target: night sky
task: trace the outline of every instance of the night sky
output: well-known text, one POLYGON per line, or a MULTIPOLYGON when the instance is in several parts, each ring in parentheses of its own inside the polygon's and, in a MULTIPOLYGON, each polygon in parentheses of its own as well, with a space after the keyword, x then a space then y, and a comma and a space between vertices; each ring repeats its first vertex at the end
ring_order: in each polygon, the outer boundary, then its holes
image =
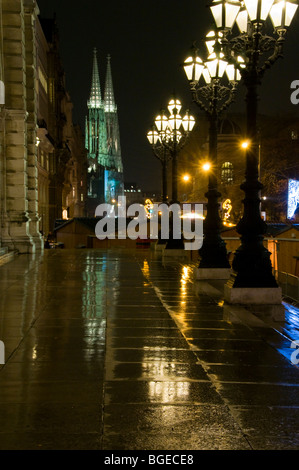
MULTIPOLYGON (((93 48, 97 47, 102 93, 104 89, 107 57, 110 53, 115 98, 117 103, 125 181, 138 183, 143 191, 160 190, 161 165, 158 160, 154 157, 146 136, 154 118, 158 114, 161 107, 165 108, 173 92, 182 100, 183 111, 189 108, 194 115, 200 110, 192 101, 188 83, 181 65, 188 54, 190 47, 195 39, 200 48, 206 33, 213 28, 213 20, 206 0, 184 2, 180 0, 153 0, 149 2, 133 0, 124 1, 76 0, 37 0, 42 18, 51 18, 55 11, 59 30, 61 55, 66 75, 66 84, 74 105, 73 118, 75 123, 79 123, 84 131, 84 125, 91 82, 93 48)), ((284 58, 277 63, 267 72, 262 84, 259 111, 268 114, 294 113, 299 116, 299 105, 295 106, 290 103, 290 85, 293 80, 299 80, 299 11, 296 16, 287 35, 284 58)), ((244 87, 240 85, 236 103, 228 109, 232 112, 237 111, 245 111, 244 94, 244 87)))

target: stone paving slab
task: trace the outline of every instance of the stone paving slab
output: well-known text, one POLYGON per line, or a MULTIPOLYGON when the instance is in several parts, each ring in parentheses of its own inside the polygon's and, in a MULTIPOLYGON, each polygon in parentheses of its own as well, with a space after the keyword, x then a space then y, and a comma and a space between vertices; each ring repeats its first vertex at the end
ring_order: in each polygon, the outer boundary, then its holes
POLYGON ((0 338, 6 345, 6 364, 0 367, 0 449, 193 450, 295 450, 299 448, 299 420, 298 367, 290 362, 286 352, 290 347, 291 334, 295 335, 298 322, 293 311, 285 324, 268 325, 229 318, 223 304, 222 283, 193 280, 192 266, 178 263, 162 263, 161 257, 148 250, 49 250, 41 257, 21 256, 0 268, 0 338))

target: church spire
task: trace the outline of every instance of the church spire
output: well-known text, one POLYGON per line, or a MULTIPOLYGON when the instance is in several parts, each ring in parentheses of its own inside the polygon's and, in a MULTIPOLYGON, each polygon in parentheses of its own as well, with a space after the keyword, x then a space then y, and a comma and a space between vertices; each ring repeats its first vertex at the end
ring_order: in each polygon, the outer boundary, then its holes
POLYGON ((99 75, 97 57, 97 50, 95 47, 94 50, 93 66, 92 79, 92 84, 91 89, 90 98, 88 101, 88 107, 91 108, 101 108, 103 105, 101 96, 101 92, 99 75))
POLYGON ((107 65, 106 80, 105 85, 104 100, 105 112, 108 113, 115 113, 117 112, 117 108, 114 97, 114 93, 112 79, 110 60, 110 55, 108 55, 107 58, 107 65))

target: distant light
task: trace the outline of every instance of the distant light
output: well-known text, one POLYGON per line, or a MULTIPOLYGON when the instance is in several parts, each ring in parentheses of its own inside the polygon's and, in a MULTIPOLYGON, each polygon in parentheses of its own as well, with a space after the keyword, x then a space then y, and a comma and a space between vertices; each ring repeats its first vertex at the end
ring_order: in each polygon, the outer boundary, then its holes
POLYGON ((202 165, 202 169, 205 171, 209 171, 211 168, 211 163, 207 162, 202 165))
POLYGON ((183 219, 199 219, 203 220, 206 218, 200 214, 198 214, 194 212, 191 212, 189 213, 184 214, 180 217, 183 219))
POLYGON ((190 180, 190 176, 187 174, 186 173, 183 177, 183 179, 186 183, 187 182, 190 180))
POLYGON ((250 146, 250 141, 248 140, 244 141, 241 143, 241 148, 245 150, 249 148, 250 146))

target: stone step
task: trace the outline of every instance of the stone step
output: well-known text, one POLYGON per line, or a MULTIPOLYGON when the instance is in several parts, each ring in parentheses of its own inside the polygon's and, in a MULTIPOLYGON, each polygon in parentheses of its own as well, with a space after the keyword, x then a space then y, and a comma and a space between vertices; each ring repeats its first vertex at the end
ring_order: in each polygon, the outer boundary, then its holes
POLYGON ((15 252, 13 251, 9 252, 7 247, 1 247, 0 250, 0 266, 13 260, 15 256, 15 252))

